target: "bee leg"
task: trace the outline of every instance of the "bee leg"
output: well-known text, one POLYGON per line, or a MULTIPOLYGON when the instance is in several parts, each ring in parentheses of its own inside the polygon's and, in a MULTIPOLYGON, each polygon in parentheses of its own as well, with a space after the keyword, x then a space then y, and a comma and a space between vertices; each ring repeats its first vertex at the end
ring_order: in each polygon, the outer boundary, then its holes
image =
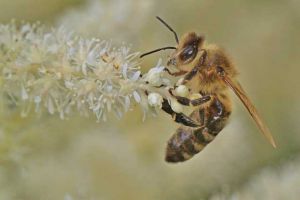
POLYGON ((160 88, 168 86, 164 84, 162 84, 158 86, 153 86, 156 88, 160 88))
POLYGON ((208 95, 195 99, 192 100, 186 97, 177 96, 173 94, 172 89, 169 89, 169 92, 178 102, 179 103, 186 106, 198 106, 207 102, 211 100, 213 98, 209 95, 208 95))
POLYGON ((191 99, 184 97, 178 96, 174 96, 180 104, 188 106, 198 106, 207 102, 211 100, 211 96, 207 95, 208 96, 204 96, 200 98, 191 100, 191 99))
POLYGON ((218 99, 214 99, 216 100, 211 104, 212 105, 208 108, 214 111, 213 112, 214 114, 208 117, 207 121, 206 126, 209 132, 214 136, 216 136, 225 126, 228 120, 230 113, 230 112, 225 110, 224 106, 218 99))
POLYGON ((173 110, 170 105, 167 99, 163 99, 162 108, 162 110, 171 115, 174 121, 178 123, 182 124, 186 126, 193 127, 197 127, 201 126, 201 125, 189 117, 182 113, 178 113, 174 111, 173 110))
POLYGON ((200 58, 200 60, 198 64, 188 73, 185 75, 181 84, 185 84, 193 78, 198 72, 201 66, 203 66, 205 62, 207 55, 207 51, 203 49, 202 48, 203 53, 200 58))
POLYGON ((169 75, 177 77, 178 76, 180 76, 185 74, 188 72, 184 71, 172 72, 167 68, 165 68, 164 71, 166 71, 169 75))

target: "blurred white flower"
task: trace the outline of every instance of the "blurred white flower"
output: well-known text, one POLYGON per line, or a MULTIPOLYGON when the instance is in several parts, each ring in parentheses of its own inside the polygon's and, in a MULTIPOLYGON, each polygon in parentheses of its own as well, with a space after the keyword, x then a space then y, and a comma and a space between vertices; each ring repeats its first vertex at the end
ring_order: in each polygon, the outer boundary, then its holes
POLYGON ((243 199, 247 200, 258 199, 270 200, 292 199, 298 199, 300 194, 299 186, 300 184, 300 160, 298 155, 294 159, 281 164, 281 166, 273 167, 267 167, 263 169, 258 173, 253 176, 249 181, 240 186, 237 190, 232 193, 228 191, 224 191, 223 193, 218 193, 213 195, 209 200, 237 199, 243 199))
POLYGON ((91 36, 101 36, 101 38, 106 38, 113 39, 114 42, 132 41, 136 40, 136 36, 141 32, 139 30, 147 25, 146 20, 150 15, 153 8, 154 2, 150 0, 145 0, 141 1, 137 0, 112 0, 108 1, 94 0, 88 0, 84 6, 77 8, 68 10, 59 18, 57 22, 58 26, 62 25, 68 29, 73 30, 82 35, 90 37, 91 36))
POLYGON ((108 113, 113 112, 119 118, 130 108, 132 99, 143 107, 146 112, 148 104, 145 91, 151 92, 154 89, 157 93, 161 89, 154 87, 159 83, 167 84, 167 79, 162 77, 163 69, 160 62, 156 67, 152 69, 143 77, 139 69, 139 64, 136 58, 139 53, 131 53, 129 48, 125 46, 118 48, 112 48, 109 42, 103 41, 96 39, 86 39, 76 36, 62 28, 55 29, 48 31, 43 27, 37 24, 32 25, 26 24, 19 28, 13 23, 6 25, 0 25, 0 57, 1 61, 0 66, 0 93, 3 99, 7 96, 9 100, 18 106, 22 107, 22 115, 25 116, 31 110, 32 104, 37 112, 41 112, 45 107, 49 114, 59 113, 60 117, 64 118, 74 111, 78 111, 84 115, 95 114, 98 120, 107 120, 108 113))
POLYGON ((64 200, 73 200, 73 198, 70 194, 66 194, 64 198, 64 200))

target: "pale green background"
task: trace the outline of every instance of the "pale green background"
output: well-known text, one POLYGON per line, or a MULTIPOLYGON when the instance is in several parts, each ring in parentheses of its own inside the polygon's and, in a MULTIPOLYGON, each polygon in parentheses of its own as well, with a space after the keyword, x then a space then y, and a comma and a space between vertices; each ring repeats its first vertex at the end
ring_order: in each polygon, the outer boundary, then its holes
MULTIPOLYGON (((79 12, 85 12, 85 1, 79 0, 9 0, 0 0, 0 21, 7 24, 13 17, 19 22, 23 20, 34 22, 39 21, 50 26, 57 26, 63 22, 70 30, 74 30, 87 37, 99 37, 107 40, 112 39, 115 45, 121 45, 122 41, 132 45, 132 50, 141 52, 167 45, 174 45, 173 36, 154 17, 160 15, 176 29, 179 35, 191 30, 205 35, 208 42, 217 43, 228 51, 240 72, 240 81, 269 126, 278 144, 278 148, 274 150, 261 135, 239 101, 234 97, 234 110, 230 123, 214 141, 202 152, 190 161, 175 165, 164 163, 165 143, 178 126, 163 112, 157 117, 150 117, 142 124, 142 112, 136 107, 119 121, 114 119, 107 123, 96 123, 94 118, 75 116, 63 121, 56 116, 44 116, 38 117, 33 114, 24 119, 20 118, 18 110, 6 110, 1 113, 0 162, 0 200, 9 199, 129 199, 223 199, 235 198, 240 199, 292 199, 300 194, 300 126, 299 122, 300 102, 299 88, 300 84, 300 1, 294 0, 281 1, 235 0, 222 1, 212 0, 141 1, 135 0, 121 1, 131 6, 116 9, 118 1, 99 1, 106 11, 100 19, 88 17, 72 21, 72 16, 79 12)), ((166 60, 167 52, 144 58, 142 65, 146 69, 156 64, 159 56, 166 60)))

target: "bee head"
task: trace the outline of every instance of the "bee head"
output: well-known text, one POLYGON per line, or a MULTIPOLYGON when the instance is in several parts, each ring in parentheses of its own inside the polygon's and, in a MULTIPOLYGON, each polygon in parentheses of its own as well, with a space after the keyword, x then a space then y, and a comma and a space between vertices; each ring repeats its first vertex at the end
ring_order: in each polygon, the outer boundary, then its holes
POLYGON ((199 36, 194 32, 189 32, 182 36, 182 37, 179 41, 178 45, 175 50, 171 55, 168 61, 168 65, 173 65, 183 71, 190 71, 191 69, 197 61, 199 56, 200 56, 199 51, 200 51, 203 44, 204 38, 205 37, 199 36))
POLYGON ((199 55, 198 53, 201 49, 204 39, 204 37, 200 36, 198 36, 195 32, 191 32, 187 33, 180 38, 182 39, 179 40, 176 32, 163 20, 159 17, 156 17, 159 21, 169 29, 174 35, 177 45, 176 47, 170 46, 159 48, 145 53, 141 55, 140 54, 140 58, 153 53, 158 52, 162 50, 171 49, 175 50, 171 55, 169 60, 168 61, 167 65, 173 65, 183 71, 189 71, 191 67, 190 66, 195 63, 194 62, 199 55))

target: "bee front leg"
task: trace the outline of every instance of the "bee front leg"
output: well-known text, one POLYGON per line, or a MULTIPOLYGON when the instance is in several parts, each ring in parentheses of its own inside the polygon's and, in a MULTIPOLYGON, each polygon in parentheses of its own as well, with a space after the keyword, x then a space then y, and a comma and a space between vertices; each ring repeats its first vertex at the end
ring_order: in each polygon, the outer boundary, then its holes
POLYGON ((167 99, 163 99, 162 106, 162 110, 171 115, 174 121, 178 123, 182 124, 186 126, 193 127, 198 127, 202 126, 200 124, 189 117, 182 113, 178 113, 173 110, 170 105, 167 99))
POLYGON ((204 65, 207 55, 207 51, 203 49, 202 48, 203 53, 200 58, 198 63, 196 65, 190 72, 185 75, 181 83, 182 84, 184 85, 185 84, 193 78, 198 72, 201 67, 202 66, 204 65))
POLYGON ((164 71, 166 71, 169 75, 177 77, 178 76, 180 76, 185 74, 188 72, 184 71, 172 72, 167 68, 165 68, 164 71))

